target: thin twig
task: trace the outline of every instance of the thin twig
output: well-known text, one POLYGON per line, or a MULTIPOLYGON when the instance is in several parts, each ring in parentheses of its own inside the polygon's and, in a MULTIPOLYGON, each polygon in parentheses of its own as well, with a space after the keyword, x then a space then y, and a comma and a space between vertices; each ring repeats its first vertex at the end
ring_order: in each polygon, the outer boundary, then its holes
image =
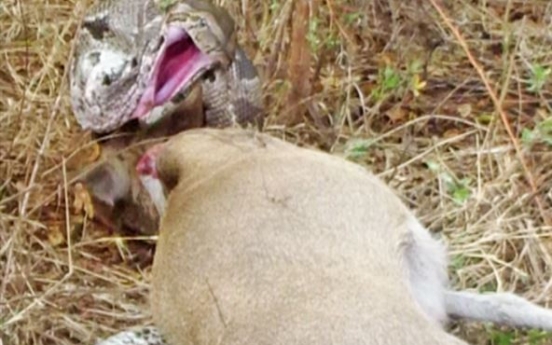
POLYGON ((527 164, 517 138, 514 134, 506 114, 483 68, 473 55, 470 50, 469 46, 457 27, 452 23, 450 19, 444 11, 441 2, 438 0, 429 0, 438 13, 446 25, 452 32, 460 45, 466 54, 471 64, 477 72, 485 86, 497 112, 499 113, 500 117, 514 147, 524 171, 526 179, 529 184, 542 218, 546 225, 551 226, 552 222, 546 214, 543 203, 539 195, 537 186, 533 175, 527 164))
POLYGON ((68 271, 63 277, 44 292, 41 296, 36 298, 28 305, 26 307, 11 318, 3 325, 8 326, 21 320, 25 314, 29 312, 34 308, 43 304, 46 298, 53 293, 69 279, 73 275, 74 271, 72 252, 73 251, 71 237, 70 216, 69 212, 68 191, 67 175, 65 161, 64 159, 63 169, 64 189, 64 196, 66 200, 65 205, 67 252, 67 259, 68 271))

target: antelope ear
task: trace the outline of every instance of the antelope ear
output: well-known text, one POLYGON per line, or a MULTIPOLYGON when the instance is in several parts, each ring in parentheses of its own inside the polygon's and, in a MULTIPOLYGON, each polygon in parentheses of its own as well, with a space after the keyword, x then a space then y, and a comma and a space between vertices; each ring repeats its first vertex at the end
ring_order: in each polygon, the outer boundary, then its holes
POLYGON ((114 157, 101 163, 85 175, 83 181, 93 198, 107 205, 112 207, 119 201, 128 197, 130 193, 131 183, 130 173, 127 166, 118 157, 114 157))

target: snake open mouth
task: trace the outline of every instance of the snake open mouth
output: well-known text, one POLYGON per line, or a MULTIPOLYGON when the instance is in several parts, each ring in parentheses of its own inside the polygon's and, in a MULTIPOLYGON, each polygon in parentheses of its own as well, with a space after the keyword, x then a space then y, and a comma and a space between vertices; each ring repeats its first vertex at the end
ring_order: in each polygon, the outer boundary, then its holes
POLYGON ((132 117, 135 118, 141 118, 145 116, 155 107, 163 104, 171 99, 180 91, 187 87, 198 78, 199 72, 207 69, 213 64, 214 60, 200 50, 189 35, 183 29, 175 27, 169 27, 164 38, 164 43, 163 43, 153 69, 150 80, 132 117))

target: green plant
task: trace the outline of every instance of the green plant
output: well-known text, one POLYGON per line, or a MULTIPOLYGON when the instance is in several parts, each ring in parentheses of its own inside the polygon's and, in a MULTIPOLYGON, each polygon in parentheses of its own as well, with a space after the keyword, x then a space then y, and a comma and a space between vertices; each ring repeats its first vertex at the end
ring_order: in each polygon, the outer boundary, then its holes
POLYGON ((527 89, 531 92, 540 92, 547 80, 549 75, 552 73, 552 69, 550 67, 546 67, 536 64, 538 65, 533 66, 531 70, 531 77, 528 83, 529 85, 527 89))
POLYGON ((426 164, 430 170, 437 174, 441 181, 444 183, 446 190, 456 204, 461 205, 471 196, 471 191, 469 187, 471 180, 467 178, 458 179, 454 177, 442 168, 437 162, 433 161, 426 161, 426 164))
POLYGON ((367 139, 352 139, 347 142, 345 149, 345 154, 346 158, 352 160, 356 160, 361 158, 365 156, 369 149, 373 144, 373 140, 367 139))
POLYGON ((552 117, 549 117, 541 122, 537 123, 535 127, 531 130, 532 129, 525 128, 522 130, 521 139, 524 144, 528 146, 538 142, 542 142, 552 146, 552 117))
POLYGON ((177 0, 159 0, 158 5, 160 9, 164 12, 166 12, 172 5, 176 3, 177 0))
POLYGON ((398 91, 401 86, 403 85, 403 81, 398 71, 392 67, 387 65, 382 70, 381 68, 378 74, 377 87, 372 93, 376 100, 381 100, 389 96, 389 94, 398 91))
POLYGON ((515 337, 512 331, 497 331, 493 330, 491 333, 491 341, 493 345, 511 345, 515 337))
POLYGON ((394 93, 399 92, 409 91, 413 93, 415 97, 419 96, 421 90, 425 88, 426 82, 421 79, 420 75, 423 69, 423 65, 421 61, 417 59, 414 59, 407 65, 406 70, 401 70, 388 65, 379 70, 376 89, 372 92, 372 96, 379 101, 394 93))

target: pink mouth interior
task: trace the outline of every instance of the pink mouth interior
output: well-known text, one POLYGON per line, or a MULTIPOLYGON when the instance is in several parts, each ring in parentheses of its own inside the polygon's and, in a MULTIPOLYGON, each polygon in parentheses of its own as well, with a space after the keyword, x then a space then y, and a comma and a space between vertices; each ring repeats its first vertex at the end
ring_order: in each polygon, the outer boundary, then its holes
POLYGON ((163 104, 168 101, 196 76, 199 71, 211 65, 212 61, 209 57, 200 51, 191 38, 183 29, 173 27, 169 27, 165 36, 165 42, 160 50, 160 54, 155 63, 150 81, 132 117, 139 118, 146 116, 152 108, 163 104))
POLYGON ((176 42, 169 45, 163 54, 159 69, 155 83, 155 101, 156 105, 166 102, 173 94, 181 83, 191 78, 196 71, 198 63, 201 64, 203 55, 195 45, 189 36, 186 37, 176 42))

